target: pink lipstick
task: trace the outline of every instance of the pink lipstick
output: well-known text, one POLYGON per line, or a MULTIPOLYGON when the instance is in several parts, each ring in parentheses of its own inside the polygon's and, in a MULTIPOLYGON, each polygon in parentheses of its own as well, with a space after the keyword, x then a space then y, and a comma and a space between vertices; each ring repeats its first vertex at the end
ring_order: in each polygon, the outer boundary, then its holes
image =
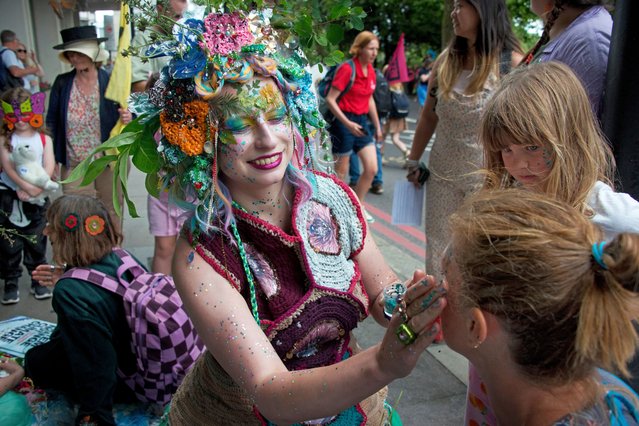
POLYGON ((263 156, 257 158, 248 162, 252 166, 257 169, 262 170, 269 170, 278 167, 282 161, 282 153, 280 153, 263 156))

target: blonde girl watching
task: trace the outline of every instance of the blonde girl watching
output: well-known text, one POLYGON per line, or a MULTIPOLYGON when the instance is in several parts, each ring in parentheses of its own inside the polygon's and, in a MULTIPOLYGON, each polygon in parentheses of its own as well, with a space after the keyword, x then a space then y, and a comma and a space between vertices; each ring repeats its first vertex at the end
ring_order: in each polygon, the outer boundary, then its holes
MULTIPOLYGON (((558 62, 548 62, 517 69, 507 76, 486 106, 480 128, 480 138, 483 143, 487 176, 484 185, 485 190, 521 187, 569 204, 603 231, 607 241, 621 232, 639 233, 639 203, 627 194, 615 192, 612 186, 614 163, 612 154, 596 122, 586 93, 580 81, 568 67, 558 62)), ((481 397, 481 379, 471 363, 469 377, 469 400, 467 404, 467 419, 496 425, 488 397, 481 397)))
POLYGON ((480 129, 485 155, 485 166, 489 173, 484 185, 486 189, 503 188, 521 186, 540 192, 570 204, 602 228, 608 239, 618 232, 639 232, 639 203, 628 195, 614 191, 612 181, 614 174, 614 161, 611 150, 594 118, 586 93, 580 81, 569 67, 558 62, 532 64, 525 69, 518 69, 505 78, 502 84, 486 107, 480 129))

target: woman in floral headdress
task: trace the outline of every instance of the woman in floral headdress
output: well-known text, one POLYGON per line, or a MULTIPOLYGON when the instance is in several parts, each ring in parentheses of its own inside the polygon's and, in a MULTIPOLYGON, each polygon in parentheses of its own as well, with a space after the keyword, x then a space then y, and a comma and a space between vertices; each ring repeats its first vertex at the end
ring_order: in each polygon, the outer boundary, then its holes
MULTIPOLYGON (((158 186, 168 185, 174 198, 193 196, 197 199, 192 218, 179 237, 173 263, 174 278, 186 309, 208 349, 185 379, 172 401, 168 416, 170 424, 289 424, 303 422, 355 425, 392 423, 393 414, 384 401, 388 382, 408 374, 439 328, 435 321, 445 303, 444 291, 422 272, 416 272, 395 314, 384 316, 382 289, 398 282, 369 235, 356 195, 336 177, 313 170, 318 160, 313 140, 327 138, 311 87, 312 81, 297 53, 283 51, 275 30, 269 26, 268 13, 209 14, 204 20, 184 19, 172 31, 177 40, 161 40, 144 51, 144 55, 169 54, 174 56, 151 91, 134 95, 130 106, 151 131, 159 120, 162 130, 157 163, 166 173, 158 186), (381 343, 357 354, 350 332, 369 314, 389 330, 381 343)), ((134 142, 143 150, 143 139, 134 142)))

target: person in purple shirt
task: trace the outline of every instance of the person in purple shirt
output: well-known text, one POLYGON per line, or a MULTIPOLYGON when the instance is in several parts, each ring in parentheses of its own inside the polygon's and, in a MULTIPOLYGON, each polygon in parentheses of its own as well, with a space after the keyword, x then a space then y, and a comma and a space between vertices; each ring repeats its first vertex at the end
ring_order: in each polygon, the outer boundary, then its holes
POLYGON ((545 24, 541 38, 521 62, 528 64, 535 62, 558 61, 565 63, 575 72, 582 82, 588 94, 593 111, 599 119, 601 119, 604 88, 612 28, 612 19, 610 14, 604 6, 606 0, 531 0, 530 5, 531 10, 543 19, 545 24))

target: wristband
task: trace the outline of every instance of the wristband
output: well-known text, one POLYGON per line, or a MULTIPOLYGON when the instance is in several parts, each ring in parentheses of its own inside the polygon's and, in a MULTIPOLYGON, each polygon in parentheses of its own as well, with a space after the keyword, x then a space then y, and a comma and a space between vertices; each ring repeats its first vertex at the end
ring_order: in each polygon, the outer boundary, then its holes
POLYGON ((406 159, 405 162, 405 166, 408 168, 415 168, 419 166, 419 162, 418 160, 414 160, 406 159))

